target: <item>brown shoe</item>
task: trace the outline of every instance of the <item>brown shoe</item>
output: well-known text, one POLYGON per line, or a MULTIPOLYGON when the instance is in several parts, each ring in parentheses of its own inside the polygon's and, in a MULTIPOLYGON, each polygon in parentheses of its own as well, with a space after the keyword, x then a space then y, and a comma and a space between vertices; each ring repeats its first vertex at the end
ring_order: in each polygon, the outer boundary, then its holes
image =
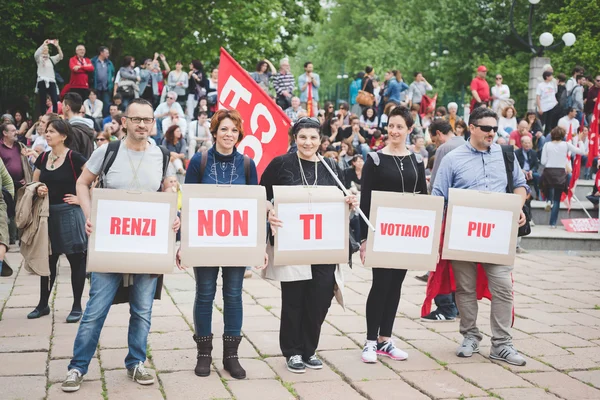
POLYGON ((246 371, 242 367, 239 362, 238 355, 238 350, 242 337, 240 336, 233 336, 223 335, 223 359, 224 369, 229 372, 232 377, 236 379, 246 379, 246 371))
POLYGON ((210 375, 210 371, 212 360, 211 352, 213 348, 212 344, 213 336, 212 334, 208 336, 200 336, 193 335, 193 338, 197 345, 197 363, 195 369, 195 373, 197 376, 206 377, 210 375))

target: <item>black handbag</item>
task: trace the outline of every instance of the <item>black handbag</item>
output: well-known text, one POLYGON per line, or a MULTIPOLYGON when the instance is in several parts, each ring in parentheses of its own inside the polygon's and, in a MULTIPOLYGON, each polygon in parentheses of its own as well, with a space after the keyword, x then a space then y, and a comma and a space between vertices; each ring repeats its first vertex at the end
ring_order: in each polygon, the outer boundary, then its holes
MULTIPOLYGON (((507 184, 506 193, 514 193, 514 184, 512 175, 514 170, 514 163, 515 159, 514 148, 512 145, 501 145, 502 149, 505 166, 507 177, 507 184)), ((518 237, 526 236, 531 233, 531 211, 528 203, 526 202, 522 209, 522 210, 526 217, 526 223, 518 228, 518 237)))

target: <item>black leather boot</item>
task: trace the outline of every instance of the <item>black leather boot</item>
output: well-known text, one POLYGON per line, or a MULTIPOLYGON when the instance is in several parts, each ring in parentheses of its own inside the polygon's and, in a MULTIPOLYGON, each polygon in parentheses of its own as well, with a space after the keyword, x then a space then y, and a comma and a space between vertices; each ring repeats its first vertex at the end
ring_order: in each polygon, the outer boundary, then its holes
POLYGON ((238 355, 238 350, 242 337, 240 336, 233 336, 223 335, 223 359, 224 369, 229 372, 232 377, 236 379, 246 379, 246 371, 242 367, 239 362, 238 355))
POLYGON ((211 352, 213 348, 212 344, 213 336, 212 334, 208 336, 200 336, 193 335, 193 338, 197 345, 197 363, 195 369, 195 373, 197 376, 206 377, 210 375, 210 371, 212 360, 211 352))

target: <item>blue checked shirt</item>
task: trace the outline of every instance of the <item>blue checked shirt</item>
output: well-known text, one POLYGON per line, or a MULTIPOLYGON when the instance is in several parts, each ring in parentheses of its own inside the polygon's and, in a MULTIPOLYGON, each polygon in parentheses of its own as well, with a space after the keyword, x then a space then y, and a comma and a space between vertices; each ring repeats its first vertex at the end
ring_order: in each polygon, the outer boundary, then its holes
MULTIPOLYGON (((492 192, 506 193, 507 177, 501 146, 493 143, 489 150, 484 152, 475 149, 469 141, 466 144, 457 148, 446 155, 440 164, 432 190, 432 195, 444 197, 447 202, 450 188, 467 189, 492 192)), ((524 187, 529 192, 525 177, 515 156, 513 175, 514 188, 524 187)))

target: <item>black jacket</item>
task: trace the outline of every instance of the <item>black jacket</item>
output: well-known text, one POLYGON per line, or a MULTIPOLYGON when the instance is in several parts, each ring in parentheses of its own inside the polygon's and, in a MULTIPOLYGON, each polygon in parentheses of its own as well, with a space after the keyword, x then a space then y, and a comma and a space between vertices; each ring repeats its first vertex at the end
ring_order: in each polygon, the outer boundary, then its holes
MULTIPOLYGON (((530 168, 531 171, 536 172, 539 166, 539 162, 536 151, 535 152, 532 148, 527 155, 530 168)), ((519 163, 520 167, 523 168, 524 166, 526 153, 522 148, 515 150, 515 154, 519 163)))
POLYGON ((94 150, 94 145, 93 147, 95 133, 93 129, 84 124, 80 123, 75 123, 70 125, 73 133, 72 141, 68 147, 72 150, 77 152, 83 155, 88 160, 94 150))

